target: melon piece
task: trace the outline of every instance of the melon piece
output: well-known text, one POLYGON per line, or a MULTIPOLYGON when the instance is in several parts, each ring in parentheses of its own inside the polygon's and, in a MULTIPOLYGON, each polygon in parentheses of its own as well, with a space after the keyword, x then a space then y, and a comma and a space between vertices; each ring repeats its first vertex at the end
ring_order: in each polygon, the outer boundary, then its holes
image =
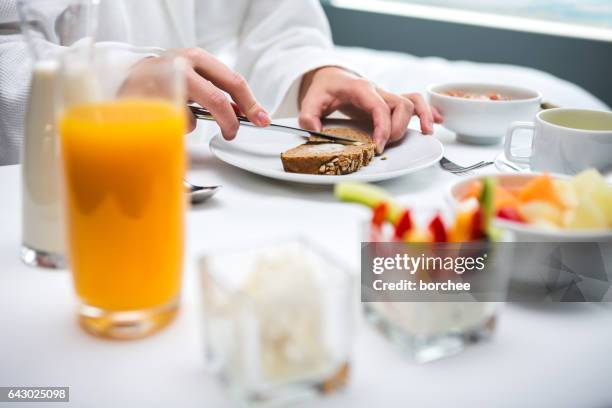
POLYGON ((597 170, 591 169, 582 172, 577 175, 572 179, 572 183, 576 190, 579 196, 587 195, 598 189, 603 186, 607 185, 606 181, 602 177, 597 170))
POLYGON ((482 193, 483 185, 481 181, 477 180, 478 181, 473 181, 468 187, 467 191, 464 197, 464 200, 467 200, 471 198, 479 199, 482 193))
POLYGON ((496 189, 495 198, 495 212, 497 213, 500 209, 505 208, 510 208, 517 209, 521 203, 517 197, 506 189, 498 185, 496 189))
POLYGON ((603 188, 595 191, 593 194, 593 198, 594 200, 602 211, 605 217, 607 224, 607 228, 612 228, 612 187, 606 186, 608 188, 603 188))
POLYGON ((535 224, 543 222, 549 223, 555 226, 559 227, 562 225, 563 213, 561 209, 556 206, 544 201, 533 201, 520 205, 519 214, 530 224, 535 224))
POLYGON ((519 191, 518 196, 519 200, 524 203, 528 203, 534 201, 538 201, 545 202, 560 209, 564 208, 564 204, 558 195, 554 184, 551 178, 547 173, 531 180, 519 191))
POLYGON ((578 207, 574 210, 573 215, 568 221, 567 227, 571 229, 605 229, 609 226, 606 214, 604 211, 592 197, 588 196, 579 197, 579 202, 578 207))
MULTIPOLYGON (((612 186, 608 185, 601 175, 595 170, 586 170, 578 175, 571 181, 577 193, 580 204, 583 199, 588 197, 593 203, 603 214, 605 221, 605 225, 601 225, 600 228, 612 227, 612 186)), ((587 202, 587 206, 592 204, 587 202)), ((580 215, 579 219, 583 218, 580 215)))
POLYGON ((553 183, 558 196, 561 201, 566 209, 575 209, 578 205, 578 196, 575 187, 571 181, 567 180, 555 180, 553 183))
POLYGON ((471 209, 459 210, 457 214, 454 226, 450 229, 449 234, 449 242, 466 242, 470 241, 471 237, 472 229, 472 220, 477 209, 473 208, 471 209))

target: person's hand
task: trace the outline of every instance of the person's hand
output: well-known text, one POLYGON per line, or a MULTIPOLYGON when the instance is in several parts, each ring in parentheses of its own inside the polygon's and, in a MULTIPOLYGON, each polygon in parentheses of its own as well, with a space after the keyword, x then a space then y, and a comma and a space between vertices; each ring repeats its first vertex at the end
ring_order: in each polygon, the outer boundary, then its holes
POLYGON ((390 93, 378 88, 369 81, 359 77, 339 67, 324 67, 305 74, 300 91, 300 126, 315 131, 320 131, 322 127, 321 119, 336 111, 341 112, 353 119, 371 119, 374 127, 373 138, 379 154, 383 152, 386 145, 398 141, 405 135, 407 127, 413 115, 417 115, 420 120, 421 131, 425 134, 433 134, 433 123, 442 123, 443 119, 439 112, 430 106, 420 94, 414 93, 399 95, 390 93))
MULTIPOLYGON (((239 127, 239 123, 236 117, 236 113, 242 113, 252 122, 260 127, 268 126, 271 121, 269 115, 256 100, 245 79, 238 73, 233 71, 216 58, 200 48, 170 50, 167 55, 143 59, 132 67, 129 76, 124 82, 120 92, 127 93, 132 92, 137 93, 149 86, 153 75, 155 64, 162 64, 167 57, 182 57, 187 63, 186 79, 187 101, 196 102, 210 111, 221 129, 223 137, 228 140, 235 138, 239 127), (232 97, 231 101, 223 91, 227 92, 232 97)), ((190 125, 190 131, 195 128, 195 119, 189 111, 190 125)))

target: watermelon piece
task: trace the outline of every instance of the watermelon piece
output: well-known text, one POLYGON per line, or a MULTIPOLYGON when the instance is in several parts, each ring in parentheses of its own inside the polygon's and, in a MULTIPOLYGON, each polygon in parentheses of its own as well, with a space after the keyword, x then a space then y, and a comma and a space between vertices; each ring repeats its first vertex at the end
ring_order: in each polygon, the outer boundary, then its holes
POLYGON ((437 243, 441 243, 448 242, 448 235, 441 217, 438 213, 430 223, 428 229, 430 233, 431 233, 433 237, 433 241, 437 243))
POLYGON ((395 237, 400 240, 403 239, 406 234, 412 230, 413 226, 413 221, 409 210, 405 210, 396 227, 395 232, 395 237))
POLYGON ((377 228, 381 228, 386 218, 388 211, 388 205, 386 202, 382 202, 379 204, 374 208, 371 223, 373 226, 377 228))
POLYGON ((497 216, 498 218, 510 221, 516 222, 523 223, 524 221, 518 209, 513 207, 506 207, 499 209, 497 212, 497 216))

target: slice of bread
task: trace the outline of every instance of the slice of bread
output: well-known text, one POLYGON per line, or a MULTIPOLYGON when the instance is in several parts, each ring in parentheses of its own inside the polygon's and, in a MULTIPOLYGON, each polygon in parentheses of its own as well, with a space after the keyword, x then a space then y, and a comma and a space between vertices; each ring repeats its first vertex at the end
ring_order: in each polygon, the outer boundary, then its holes
POLYGON ((369 164, 375 155, 375 147, 369 135, 365 132, 347 128, 331 128, 323 130, 323 133, 339 136, 364 143, 359 146, 346 145, 331 143, 325 143, 326 139, 314 136, 309 139, 309 143, 298 146, 281 154, 281 159, 285 171, 296 173, 326 175, 342 175, 352 173, 369 164))

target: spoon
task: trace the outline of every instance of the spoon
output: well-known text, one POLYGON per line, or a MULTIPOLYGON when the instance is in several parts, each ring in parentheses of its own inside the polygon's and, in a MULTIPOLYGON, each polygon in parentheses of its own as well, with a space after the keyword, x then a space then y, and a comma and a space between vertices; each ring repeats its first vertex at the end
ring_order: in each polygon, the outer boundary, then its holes
POLYGON ((185 180, 184 181, 184 186, 190 196, 191 204, 198 204, 203 202, 207 200, 217 193, 217 191, 223 186, 209 186, 205 187, 194 185, 185 180))

